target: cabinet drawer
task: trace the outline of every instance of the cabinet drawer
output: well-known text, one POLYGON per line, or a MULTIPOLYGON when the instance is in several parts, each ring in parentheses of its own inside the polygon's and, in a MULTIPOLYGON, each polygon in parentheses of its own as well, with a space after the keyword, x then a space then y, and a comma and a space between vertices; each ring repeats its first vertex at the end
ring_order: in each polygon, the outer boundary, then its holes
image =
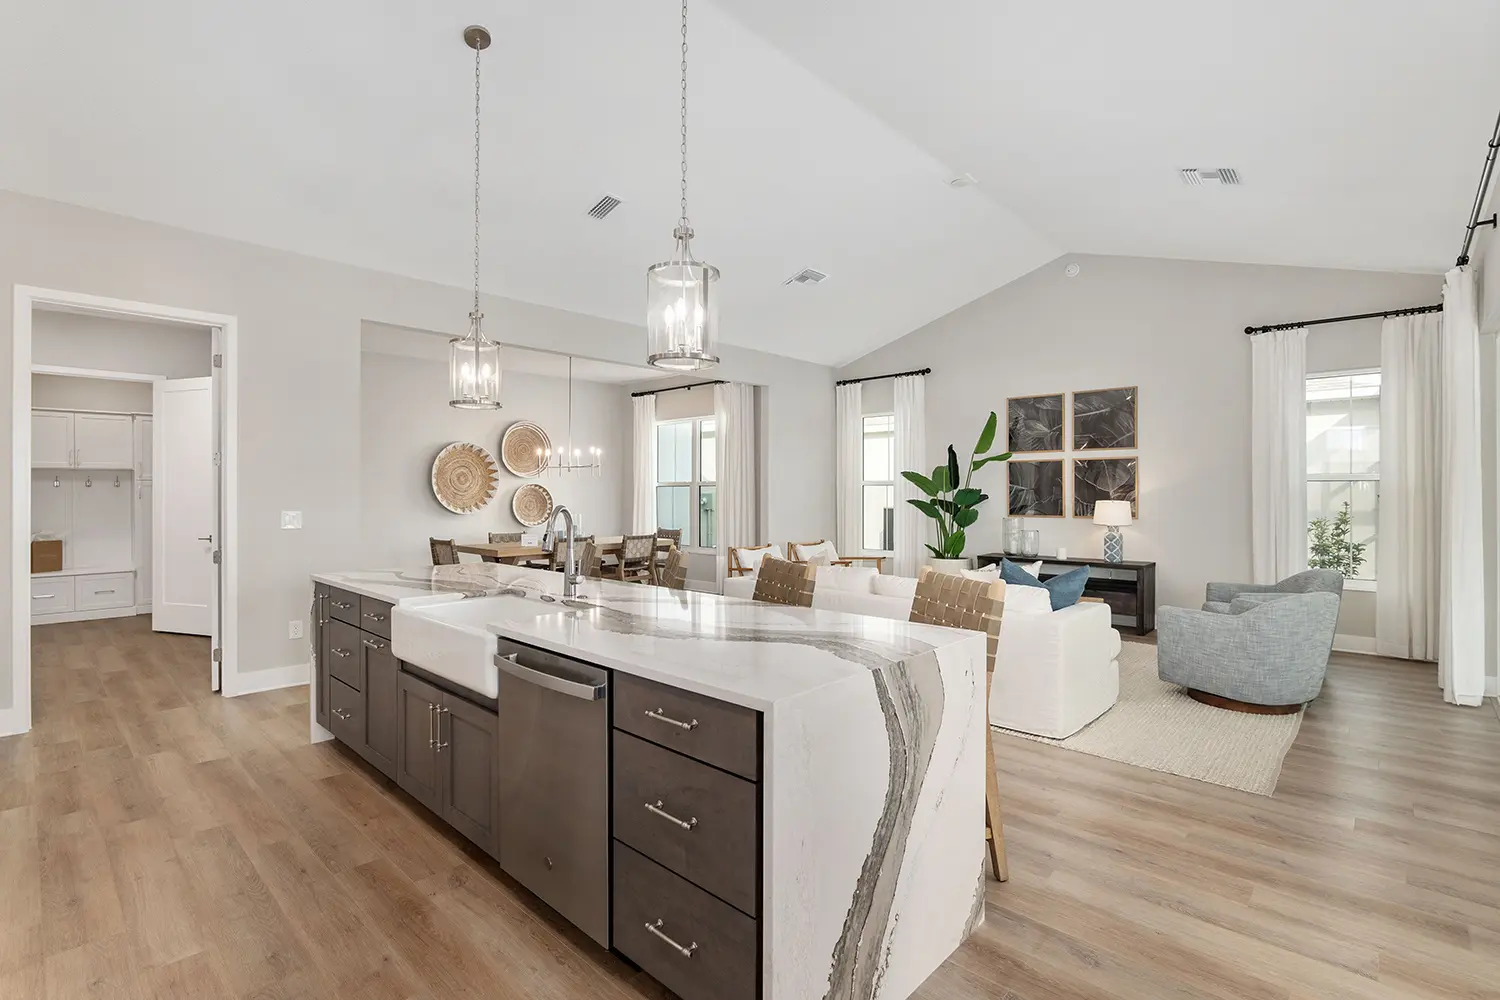
POLYGON ((362 750, 366 742, 361 694, 336 679, 331 679, 329 683, 329 728, 336 738, 355 750, 362 750))
POLYGON ((134 605, 134 573, 81 576, 76 578, 74 604, 77 611, 97 610, 130 606, 134 605))
POLYGON ((684 1000, 750 1000, 759 996, 757 922, 617 841, 614 846, 613 905, 612 937, 615 948, 684 1000))
POLYGON ((615 837, 651 859, 752 916, 759 912, 757 785, 623 732, 614 732, 613 812, 615 837))
POLYGON ((360 612, 358 624, 360 628, 386 639, 391 639, 391 604, 362 596, 359 600, 360 612))
POLYGON ((328 612, 330 617, 358 627, 360 623, 360 596, 350 592, 336 588, 330 587, 329 591, 328 612))
POLYGON ((337 619, 328 621, 328 670, 331 677, 339 679, 356 691, 361 690, 362 682, 360 669, 362 642, 363 637, 358 629, 349 623, 337 619))
POLYGON ((760 749, 759 730, 759 712, 622 673, 616 673, 613 694, 615 702, 614 726, 653 742, 753 780, 758 778, 760 749))
POLYGON ((31 583, 31 614, 42 614, 68 612, 74 610, 74 577, 52 577, 41 579, 33 579, 31 583))

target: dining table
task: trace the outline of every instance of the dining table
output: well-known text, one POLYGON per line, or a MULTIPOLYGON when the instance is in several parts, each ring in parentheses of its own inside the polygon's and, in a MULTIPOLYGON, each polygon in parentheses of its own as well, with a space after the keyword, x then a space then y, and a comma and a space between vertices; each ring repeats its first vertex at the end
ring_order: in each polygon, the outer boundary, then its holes
MULTIPOLYGON (((540 546, 517 543, 487 543, 461 543, 456 545, 457 552, 478 555, 485 561, 490 562, 515 564, 525 560, 547 558, 552 550, 540 546)), ((595 538, 596 551, 601 556, 618 556, 623 546, 623 536, 601 536, 595 538)), ((656 552, 661 555, 673 545, 671 539, 658 537, 656 541, 656 552)))

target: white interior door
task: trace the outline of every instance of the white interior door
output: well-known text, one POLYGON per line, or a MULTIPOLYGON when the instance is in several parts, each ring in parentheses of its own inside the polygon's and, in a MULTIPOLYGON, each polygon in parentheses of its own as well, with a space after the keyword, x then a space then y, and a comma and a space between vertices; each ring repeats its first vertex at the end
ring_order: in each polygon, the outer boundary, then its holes
POLYGON ((216 567, 213 561, 218 532, 213 453, 214 426, 211 377, 154 381, 154 424, 152 606, 152 630, 212 636, 216 598, 216 567))

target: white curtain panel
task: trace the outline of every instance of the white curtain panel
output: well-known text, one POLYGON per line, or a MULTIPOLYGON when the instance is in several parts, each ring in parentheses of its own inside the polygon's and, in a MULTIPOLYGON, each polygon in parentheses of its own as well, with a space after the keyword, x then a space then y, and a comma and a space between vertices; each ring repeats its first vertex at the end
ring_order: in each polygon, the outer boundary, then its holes
POLYGON ((727 552, 729 547, 757 545, 757 532, 755 440, 756 426, 754 385, 740 383, 719 383, 714 388, 717 452, 718 579, 727 577, 727 552))
POLYGON ((654 533, 658 526, 657 521, 655 480, 656 470, 656 397, 652 395, 632 397, 633 418, 632 499, 631 522, 632 532, 637 534, 654 533))
POLYGON ((1376 647, 1380 655, 1437 661, 1441 628, 1441 583, 1442 467, 1440 442, 1442 438, 1442 316, 1438 313, 1387 318, 1381 332, 1380 477, 1378 520, 1376 647))
POLYGON ((863 440, 862 383, 835 386, 836 422, 836 536, 834 540, 838 552, 847 556, 863 552, 862 524, 863 440))
POLYGON ((1252 441, 1251 452, 1252 566, 1253 583, 1272 583, 1307 568, 1308 530, 1306 495, 1306 328, 1272 331, 1252 336, 1252 441))
POLYGON ((916 577, 923 561, 924 545, 928 532, 927 519, 906 501, 923 495, 900 474, 904 471, 930 472, 931 466, 927 460, 925 417, 925 375, 898 376, 894 381, 894 418, 895 424, 894 453, 896 477, 895 484, 893 573, 898 576, 916 577))
POLYGON ((1479 403, 1479 362, 1477 302, 1473 274, 1468 268, 1455 268, 1446 274, 1441 344, 1442 395, 1441 473, 1442 521, 1440 551, 1442 620, 1439 648, 1439 672, 1445 700, 1454 704, 1481 705, 1484 696, 1485 626, 1481 458, 1479 403))

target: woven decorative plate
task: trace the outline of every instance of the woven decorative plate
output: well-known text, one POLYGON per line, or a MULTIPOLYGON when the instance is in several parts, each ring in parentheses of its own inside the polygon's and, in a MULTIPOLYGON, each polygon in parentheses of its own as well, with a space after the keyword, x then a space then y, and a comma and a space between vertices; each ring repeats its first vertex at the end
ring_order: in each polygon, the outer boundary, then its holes
POLYGON ((546 522, 553 512, 553 500, 548 490, 538 483, 527 483, 516 489, 512 501, 512 509, 516 520, 524 526, 533 527, 546 522))
POLYGON ((517 476, 530 477, 538 475, 542 467, 542 460, 538 458, 538 451, 546 452, 550 447, 549 436, 536 424, 529 421, 519 421, 510 425, 503 434, 501 444, 501 460, 508 471, 517 476))
POLYGON ((479 445, 455 441, 439 453, 432 466, 431 481, 434 494, 439 503, 454 513, 469 513, 483 508, 495 494, 499 468, 490 453, 479 445))

